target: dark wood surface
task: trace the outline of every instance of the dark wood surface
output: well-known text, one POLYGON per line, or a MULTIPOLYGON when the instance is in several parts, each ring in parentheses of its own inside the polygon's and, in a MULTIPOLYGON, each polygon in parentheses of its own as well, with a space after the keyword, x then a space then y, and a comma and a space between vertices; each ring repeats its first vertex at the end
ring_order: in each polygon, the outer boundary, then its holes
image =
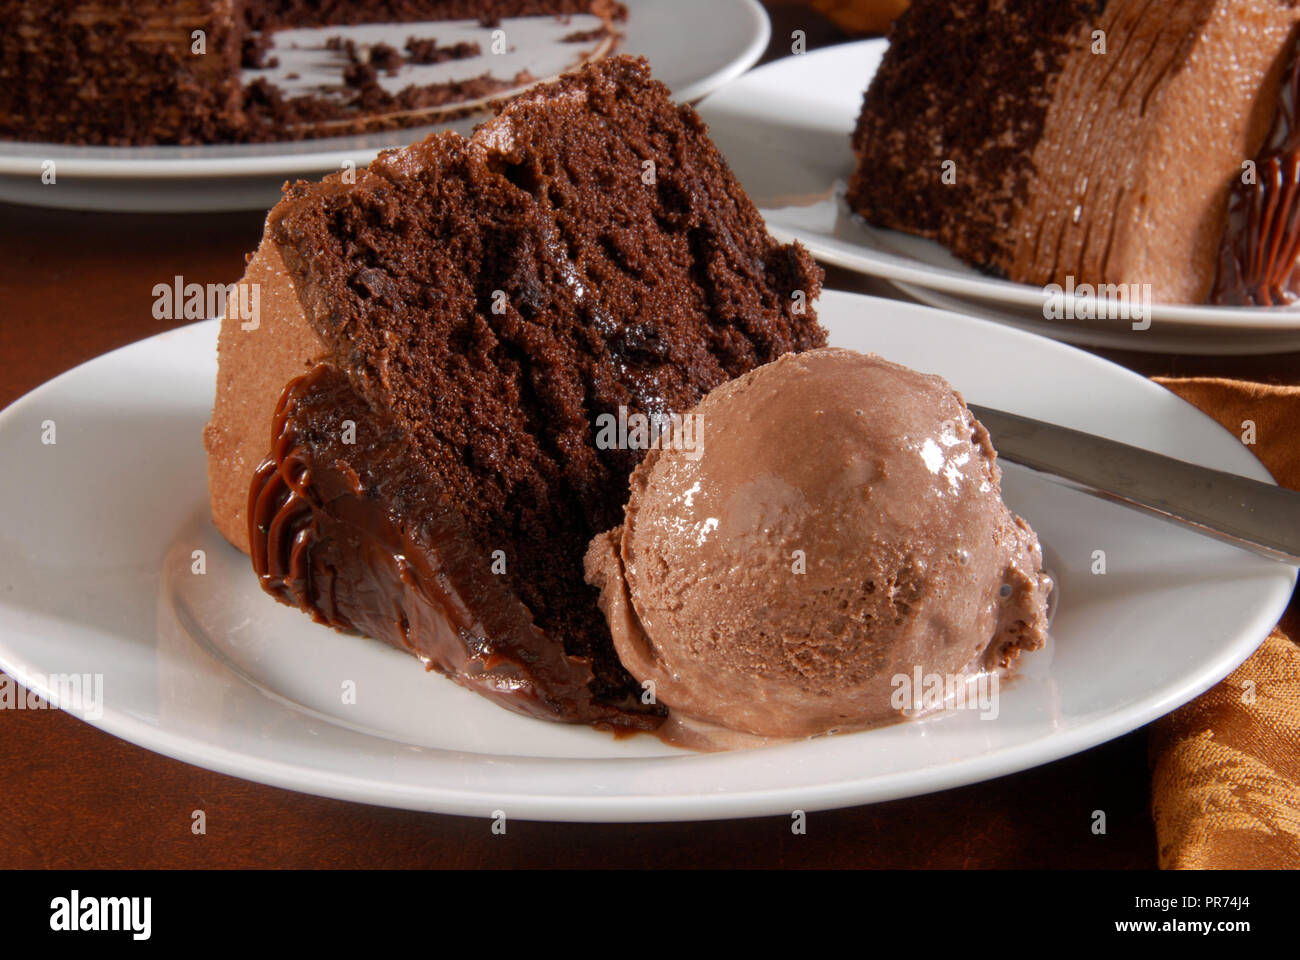
MULTIPOLYGON (((811 815, 806 836, 792 835, 787 817, 685 824, 585 825, 514 822, 506 836, 494 836, 487 820, 413 813, 317 798, 243 781, 174 761, 119 740, 59 711, 0 711, 0 867, 688 867, 1155 867, 1155 842, 1150 818, 1145 730, 1070 758, 990 782, 917 798, 811 815), (191 812, 205 810, 208 834, 191 834, 191 812), (1107 813, 1108 834, 1092 834, 1092 811, 1107 813)), ((233 281, 259 238, 262 213, 151 216, 70 212, 0 205, 0 408, 72 365, 178 324, 152 318, 152 285, 178 274, 198 283, 233 281)), ((1243 360, 1141 356, 1119 358, 1145 373, 1202 374, 1296 381, 1296 357, 1243 360)), ((788 53, 790 30, 805 29, 810 49, 843 39, 824 19, 797 3, 772 3, 773 43, 768 58, 788 53)), ((827 285, 863 290, 861 278, 831 270, 827 285)))

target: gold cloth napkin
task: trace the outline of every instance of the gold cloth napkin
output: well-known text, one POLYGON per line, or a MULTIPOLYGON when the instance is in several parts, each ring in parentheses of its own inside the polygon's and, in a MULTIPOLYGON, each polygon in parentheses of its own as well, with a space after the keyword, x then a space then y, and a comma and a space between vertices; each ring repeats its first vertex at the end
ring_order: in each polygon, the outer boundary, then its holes
MULTIPOLYGON (((1152 813, 1157 833, 1159 865, 1163 868, 1300 868, 1300 645, 1300 605, 1294 597, 1287 615, 1256 652, 1230 676, 1203 695, 1151 726, 1152 813)), ((1278 387, 1233 380, 1156 378, 1160 383, 1204 411, 1240 438, 1254 423, 1254 452, 1282 486, 1300 490, 1300 387, 1278 387)))
POLYGON ((812 0, 813 6, 844 31, 851 34, 885 34, 894 19, 907 8, 909 0, 812 0))

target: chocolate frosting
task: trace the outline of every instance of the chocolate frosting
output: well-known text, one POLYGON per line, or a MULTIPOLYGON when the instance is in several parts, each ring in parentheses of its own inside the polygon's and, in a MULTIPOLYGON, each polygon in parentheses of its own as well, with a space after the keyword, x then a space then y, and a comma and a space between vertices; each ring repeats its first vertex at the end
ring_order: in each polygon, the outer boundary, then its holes
POLYGON ((1267 141, 1255 161, 1255 183, 1235 182, 1230 195, 1228 214, 1215 281, 1210 300, 1214 304, 1268 306, 1291 304, 1300 298, 1300 134, 1297 111, 1300 106, 1300 44, 1295 42, 1282 79, 1274 121, 1267 141))
POLYGON ((565 654, 561 639, 543 633, 503 577, 493 574, 491 554, 476 546, 454 504, 407 433, 389 416, 374 410, 356 394, 345 372, 321 363, 286 386, 273 417, 270 455, 258 467, 249 490, 249 531, 252 561, 262 587, 279 601, 302 609, 319 622, 381 639, 420 658, 431 668, 515 711, 547 719, 652 729, 662 718, 594 700, 589 689, 593 674, 586 659, 565 654))

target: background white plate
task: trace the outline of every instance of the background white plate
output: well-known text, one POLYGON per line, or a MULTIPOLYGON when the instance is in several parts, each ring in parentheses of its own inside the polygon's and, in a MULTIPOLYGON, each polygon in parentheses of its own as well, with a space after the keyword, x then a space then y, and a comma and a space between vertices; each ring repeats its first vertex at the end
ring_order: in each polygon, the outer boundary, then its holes
MULTIPOLYGON (((692 755, 645 735, 619 740, 594 730, 522 718, 468 692, 380 642, 336 633, 261 593, 246 557, 223 541, 209 522, 201 431, 211 406, 217 324, 213 320, 162 334, 96 359, 42 386, 0 413, 0 499, 7 511, 0 535, 0 668, 44 694, 43 674, 102 673, 106 706, 96 726, 158 752, 235 776, 333 797, 455 814, 594 821, 718 818, 831 808, 943 789, 1044 763, 1118 736, 1176 707, 1223 677, 1252 651, 1280 616, 1295 584, 1295 570, 1059 486, 1007 465, 1005 499, 1038 530, 1061 591, 1049 647, 1026 657, 1021 674, 1002 686, 999 718, 987 721, 968 711, 882 729, 730 754, 692 755), (1106 551, 1107 574, 1090 573, 1095 550, 1106 551), (357 703, 341 704, 344 681, 356 683, 357 703), (194 550, 205 551, 206 573, 193 574, 194 550), (57 443, 40 442, 51 420, 57 443)), ((1239 441, 1171 393, 1116 366, 1043 338, 914 305, 828 291, 818 308, 835 344, 866 350, 948 377, 970 400, 1055 421, 1256 478, 1268 475, 1239 441), (981 359, 989 349, 1015 360, 1015 374, 981 359)))
MULTIPOLYGON (((413 143, 435 130, 456 129, 466 134, 486 117, 479 115, 452 122, 363 135, 266 144, 132 147, 92 147, 0 141, 0 201, 76 209, 164 212, 270 208, 278 199, 283 181, 299 178, 316 179, 350 162, 363 167, 381 150, 413 143), (57 183, 48 186, 41 181, 42 163, 56 161, 57 183)), ((625 0, 629 18, 617 28, 625 35, 615 51, 646 56, 656 77, 682 102, 694 101, 748 69, 764 52, 770 33, 769 19, 757 0, 625 0)), ((436 36, 441 44, 475 39, 485 52, 480 58, 427 67, 406 67, 399 77, 380 81, 399 88, 414 80, 424 82, 489 73, 506 78, 525 68, 542 79, 553 75, 594 44, 557 44, 558 37, 599 23, 591 16, 573 16, 567 25, 547 16, 504 20, 514 54, 491 55, 491 31, 475 21, 333 27, 291 33, 350 37, 368 43, 384 40, 401 50, 408 35, 436 36), (413 78, 412 69, 430 74, 413 78)), ((281 73, 311 69, 281 53, 281 73)), ((286 46, 294 37, 277 35, 286 46)))
POLYGON ((866 89, 888 44, 886 40, 867 40, 779 60, 752 71, 706 98, 698 107, 715 140, 754 202, 762 209, 772 233, 783 240, 799 239, 819 260, 907 285, 911 295, 932 301, 931 292, 943 294, 943 307, 972 302, 983 317, 1030 325, 1038 332, 1075 343, 1140 351, 1217 353, 1267 353, 1300 349, 1300 309, 1153 304, 1150 329, 1135 331, 1127 320, 1044 320, 1044 293, 1041 287, 995 279, 964 265, 936 243, 902 233, 874 228, 850 212, 839 195, 855 167, 850 141, 866 89))

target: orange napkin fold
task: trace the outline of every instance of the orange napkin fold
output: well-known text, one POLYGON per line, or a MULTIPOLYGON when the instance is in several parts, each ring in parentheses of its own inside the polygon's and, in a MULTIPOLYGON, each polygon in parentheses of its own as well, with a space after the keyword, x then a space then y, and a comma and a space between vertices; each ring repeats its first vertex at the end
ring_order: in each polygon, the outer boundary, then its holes
POLYGON ((842 30, 851 34, 886 34, 892 21, 907 8, 910 0, 812 0, 812 5, 842 30))
MULTIPOLYGON (((1205 694, 1152 725, 1149 742, 1152 777, 1152 806, 1161 868, 1300 868, 1300 645, 1300 603, 1294 598, 1286 616, 1255 653, 1232 674, 1205 694)), ((1284 487, 1300 488, 1300 387, 1277 387, 1240 381, 1202 378, 1156 380, 1202 410, 1240 438, 1254 425, 1253 451, 1284 487)))

